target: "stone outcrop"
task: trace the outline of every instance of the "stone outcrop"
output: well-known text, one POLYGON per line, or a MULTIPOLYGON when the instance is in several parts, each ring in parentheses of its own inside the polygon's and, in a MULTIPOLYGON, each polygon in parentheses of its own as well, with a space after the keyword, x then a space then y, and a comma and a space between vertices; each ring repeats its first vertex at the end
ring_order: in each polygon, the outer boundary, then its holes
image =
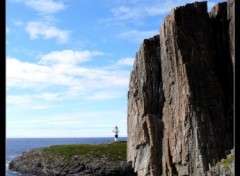
POLYGON ((136 59, 134 63, 134 68, 131 74, 130 79, 131 80, 130 85, 128 96, 128 139, 130 139, 127 144, 128 150, 128 161, 132 161, 132 165, 139 175, 159 175, 161 172, 161 162, 159 159, 163 152, 154 146, 161 146, 162 132, 162 120, 161 111, 163 104, 163 93, 160 87, 162 87, 161 72, 161 67, 159 58, 160 56, 160 46, 159 36, 155 36, 149 39, 145 39, 140 49, 136 55, 136 59))
POLYGON ((233 37, 234 26, 233 11, 234 1, 216 4, 209 14, 207 11, 207 2, 197 2, 172 9, 169 14, 165 19, 160 30, 160 34, 149 39, 145 39, 137 53, 130 79, 128 97, 128 160, 132 165, 139 176, 152 175, 150 176, 165 175, 206 175, 210 167, 225 157, 225 151, 229 150, 233 148, 233 79, 234 57, 234 46, 233 37))
MULTIPOLYGON (((131 164, 126 162, 126 145, 124 145, 123 153, 120 152, 115 148, 114 152, 102 150, 109 147, 108 146, 115 143, 104 143, 102 144, 91 145, 92 150, 87 149, 90 145, 85 147, 80 147, 76 150, 71 146, 62 146, 62 148, 54 149, 49 152, 48 148, 33 149, 23 153, 19 156, 10 162, 9 169, 20 173, 25 175, 48 176, 134 176, 136 175, 133 170, 131 164), (88 152, 84 152, 84 154, 78 154, 78 151, 86 149, 88 152), (121 157, 124 153, 124 158, 121 157), (114 157, 117 156, 117 159, 114 157)), ((114 147, 117 147, 117 142, 114 147)))

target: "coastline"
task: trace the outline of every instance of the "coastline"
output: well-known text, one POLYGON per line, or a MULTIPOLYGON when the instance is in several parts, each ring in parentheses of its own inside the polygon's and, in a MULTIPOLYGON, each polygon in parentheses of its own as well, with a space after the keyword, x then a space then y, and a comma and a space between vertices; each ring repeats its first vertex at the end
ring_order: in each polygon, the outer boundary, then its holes
MULTIPOLYGON (((67 138, 39 138, 32 138, 34 137, 28 138, 6 138, 6 150, 5 175, 8 176, 19 176, 22 174, 8 169, 7 165, 13 160, 19 156, 21 156, 23 152, 33 149, 47 147, 54 145, 61 145, 82 144, 96 144, 110 142, 114 141, 114 137, 110 136, 111 137, 92 137, 86 138, 88 137, 76 138, 71 137, 67 138)), ((123 141, 127 141, 127 137, 119 137, 119 140, 123 141)))
POLYGON ((49 146, 51 147, 38 148, 23 152, 22 154, 10 162, 9 169, 23 174, 38 175, 72 175, 70 176, 79 175, 89 175, 87 176, 96 175, 113 175, 129 175, 133 176, 134 172, 130 163, 127 163, 126 158, 126 141, 121 141, 117 142, 110 142, 98 144, 83 144, 61 145, 49 146))

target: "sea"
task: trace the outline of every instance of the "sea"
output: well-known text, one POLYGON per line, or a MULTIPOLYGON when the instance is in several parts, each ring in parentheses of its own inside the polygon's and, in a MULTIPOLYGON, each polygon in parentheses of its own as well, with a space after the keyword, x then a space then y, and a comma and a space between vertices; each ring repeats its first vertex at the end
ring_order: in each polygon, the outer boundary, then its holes
MULTIPOLYGON (((114 141, 114 137, 107 137, 105 138, 7 138, 6 141, 6 176, 18 176, 23 175, 19 173, 9 170, 8 166, 11 161, 22 153, 31 149, 37 148, 46 147, 54 145, 74 144, 95 144, 114 141)), ((119 141, 127 141, 127 137, 118 137, 119 141)))

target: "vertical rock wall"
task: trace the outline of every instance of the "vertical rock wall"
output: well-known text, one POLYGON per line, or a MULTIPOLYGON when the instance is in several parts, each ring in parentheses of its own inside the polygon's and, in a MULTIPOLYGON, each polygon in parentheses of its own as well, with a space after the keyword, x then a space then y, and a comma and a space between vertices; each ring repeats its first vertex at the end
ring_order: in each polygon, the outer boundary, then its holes
POLYGON ((139 176, 152 175, 152 176, 165 175, 205 175, 211 166, 224 157, 226 150, 233 148, 233 60, 234 46, 232 42, 231 21, 226 3, 217 4, 209 14, 207 11, 207 2, 197 2, 179 7, 172 10, 164 21, 160 31, 160 35, 144 41, 137 54, 130 80, 128 99, 128 161, 131 161, 135 170, 139 176))
POLYGON ((131 74, 128 97, 128 143, 128 161, 131 161, 134 168, 138 175, 159 175, 161 172, 161 160, 158 159, 161 158, 161 150, 157 150, 159 149, 154 146, 161 146, 162 136, 162 124, 161 109, 163 100, 161 86, 162 81, 161 76, 159 37, 158 35, 152 38, 144 40, 137 54, 136 55, 136 59, 134 63, 134 68, 131 74))
MULTIPOLYGON (((170 13, 170 17, 174 19, 174 23, 170 22, 166 19, 161 29, 160 34, 162 61, 161 60, 162 72, 163 89, 166 100, 163 111, 164 133, 163 147, 165 151, 163 155, 163 173, 166 175, 201 175, 207 172, 209 168, 209 164, 212 165, 217 160, 224 156, 224 151, 232 147, 231 138, 228 134, 230 118, 226 111, 224 91, 222 83, 227 84, 221 76, 222 72, 216 73, 222 65, 228 73, 228 66, 220 64, 229 59, 227 43, 225 45, 224 39, 212 44, 211 31, 211 26, 218 27, 211 23, 207 10, 207 6, 206 2, 196 3, 177 8, 170 13)), ((219 35, 216 32, 217 39, 222 37, 225 31, 220 30, 219 35)), ((220 5, 217 7, 225 9, 215 13, 221 13, 225 14, 226 9, 220 5)))
POLYGON ((227 2, 219 3, 219 4, 215 5, 209 14, 210 18, 210 39, 212 45, 211 49, 213 58, 213 63, 214 65, 213 70, 223 92, 222 100, 224 111, 224 116, 228 117, 228 120, 223 121, 225 124, 224 128, 225 132, 225 138, 223 139, 226 145, 225 148, 229 148, 233 141, 233 93, 234 61, 232 60, 233 52, 233 48, 234 46, 232 40, 232 33, 228 31, 234 30, 232 28, 232 21, 227 18, 228 11, 232 11, 227 6, 227 2))
POLYGON ((230 49, 231 57, 233 65, 235 64, 235 0, 228 0, 227 3, 227 18, 229 22, 229 35, 230 49))

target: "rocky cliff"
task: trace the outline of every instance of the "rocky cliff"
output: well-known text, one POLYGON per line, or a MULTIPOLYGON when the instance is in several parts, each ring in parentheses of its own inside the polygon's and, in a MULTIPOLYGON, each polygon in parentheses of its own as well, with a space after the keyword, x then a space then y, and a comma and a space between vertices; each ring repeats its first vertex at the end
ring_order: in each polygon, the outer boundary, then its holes
POLYGON ((209 14, 207 11, 207 2, 197 2, 172 9, 169 14, 164 20, 160 30, 160 34, 149 39, 145 39, 137 53, 130 79, 128 97, 128 154, 127 159, 132 165, 139 176, 152 175, 150 176, 167 175, 206 175, 210 167, 225 157, 227 151, 233 149, 233 79, 234 57, 234 0, 228 2, 220 3, 215 5, 209 14))

